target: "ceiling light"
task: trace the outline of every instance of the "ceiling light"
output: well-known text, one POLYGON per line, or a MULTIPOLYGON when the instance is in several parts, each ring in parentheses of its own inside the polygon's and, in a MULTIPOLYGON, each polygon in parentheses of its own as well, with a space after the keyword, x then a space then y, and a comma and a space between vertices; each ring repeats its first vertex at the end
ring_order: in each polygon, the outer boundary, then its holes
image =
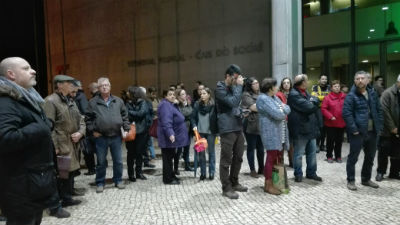
POLYGON ((368 40, 369 39, 372 37, 368 36, 368 40))
POLYGON ((394 53, 398 53, 400 51, 396 50, 395 49, 394 53))
POLYGON ((316 69, 313 67, 310 68, 311 72, 312 71, 316 69))
POLYGON ((375 32, 375 29, 370 29, 370 32, 375 32))
POLYGON ((366 63, 370 62, 366 59, 361 61, 363 62, 361 63, 366 63))
POLYGON ((389 7, 388 6, 384 6, 383 8, 382 6, 382 10, 385 11, 389 9, 389 7))

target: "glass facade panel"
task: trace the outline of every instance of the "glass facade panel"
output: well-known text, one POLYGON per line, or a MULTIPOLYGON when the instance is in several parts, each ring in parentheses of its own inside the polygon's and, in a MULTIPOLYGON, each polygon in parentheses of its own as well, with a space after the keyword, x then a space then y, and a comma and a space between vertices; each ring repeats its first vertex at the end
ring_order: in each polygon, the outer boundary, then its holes
MULTIPOLYGON (((357 9, 355 17, 356 17, 356 41, 364 41, 369 40, 391 38, 396 37, 400 37, 399 33, 400 23, 400 2, 387 1, 392 3, 381 4, 366 8, 357 9)), ((385 1, 378 1, 382 3, 385 1)))
POLYGON ((350 48, 347 47, 343 48, 338 48, 330 49, 329 54, 330 58, 329 67, 329 75, 330 75, 329 79, 330 81, 334 80, 338 80, 342 83, 347 83, 347 81, 349 74, 349 49, 350 48))
POLYGON ((321 15, 321 9, 320 0, 303 0, 303 17, 309 17, 321 15))
POLYGON ((379 44, 373 44, 371 45, 362 45, 358 46, 358 50, 357 71, 362 70, 368 72, 372 75, 372 79, 375 76, 379 75, 380 71, 380 65, 379 58, 380 60, 379 48, 379 44))
POLYGON ((314 17, 304 19, 304 47, 313 47, 317 46, 337 44, 350 43, 351 41, 351 18, 350 11, 343 12, 314 17))
POLYGON ((384 75, 385 84, 386 82, 386 87, 389 87, 395 83, 399 74, 400 74, 400 41, 396 41, 398 42, 389 42, 387 45, 387 63, 386 78, 384 75))
POLYGON ((332 13, 346 10, 350 10, 351 6, 351 0, 330 0, 330 13, 332 13))
POLYGON ((324 66, 324 55, 323 50, 319 50, 317 51, 307 51, 305 55, 306 55, 306 75, 307 73, 309 79, 310 87, 313 86, 310 84, 315 84, 319 81, 319 77, 322 73, 324 66))
POLYGON ((358 8, 365 8, 373 6, 376 6, 384 4, 389 4, 397 2, 399 2, 400 0, 355 0, 355 7, 358 8))

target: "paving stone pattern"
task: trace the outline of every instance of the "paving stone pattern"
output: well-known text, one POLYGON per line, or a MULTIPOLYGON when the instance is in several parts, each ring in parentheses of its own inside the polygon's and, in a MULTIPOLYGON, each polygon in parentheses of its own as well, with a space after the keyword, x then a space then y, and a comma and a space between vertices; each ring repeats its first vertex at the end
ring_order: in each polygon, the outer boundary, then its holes
MULTIPOLYGON (((119 190, 111 184, 107 184, 103 193, 97 194, 94 186, 90 186, 95 176, 86 176, 82 175, 76 178, 76 186, 89 188, 86 195, 79 198, 84 202, 80 205, 66 208, 73 215, 66 219, 58 219, 45 214, 42 224, 168 224, 400 224, 400 180, 386 179, 379 183, 380 188, 376 189, 362 186, 360 180, 361 163, 364 157, 361 153, 357 166, 356 177, 357 191, 351 191, 346 188, 346 157, 339 163, 328 164, 325 156, 326 152, 318 152, 318 174, 324 181, 320 183, 304 178, 302 183, 295 183, 292 169, 287 170, 291 191, 288 195, 274 196, 263 192, 264 178, 253 178, 249 176, 249 169, 245 153, 239 181, 250 189, 247 193, 240 193, 239 200, 231 200, 222 196, 218 170, 220 146, 217 145, 217 173, 214 180, 199 181, 198 175, 195 179, 192 172, 186 172, 181 169, 181 185, 163 185, 161 174, 161 159, 155 160, 156 170, 145 168, 145 172, 148 180, 131 183, 125 181, 127 185, 125 190, 119 190)), ((107 178, 112 176, 112 162, 109 158, 109 166, 107 170, 107 178)), ((343 145, 343 155, 347 156, 349 147, 347 143, 343 145)), ((373 171, 373 181, 376 174, 376 159, 373 171)), ((123 177, 127 179, 126 166, 126 161, 124 161, 125 167, 123 177)), ((305 171, 305 156, 303 162, 303 171, 305 171)))

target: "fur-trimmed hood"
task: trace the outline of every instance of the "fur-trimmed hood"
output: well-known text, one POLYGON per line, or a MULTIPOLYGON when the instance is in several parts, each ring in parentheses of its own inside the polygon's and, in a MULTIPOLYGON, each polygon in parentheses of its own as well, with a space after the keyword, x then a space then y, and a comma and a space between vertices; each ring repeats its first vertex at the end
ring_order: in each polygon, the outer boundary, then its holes
POLYGON ((23 97, 23 95, 19 92, 15 88, 5 84, 1 84, 0 82, 0 96, 7 96, 12 98, 16 100, 21 100, 23 97))

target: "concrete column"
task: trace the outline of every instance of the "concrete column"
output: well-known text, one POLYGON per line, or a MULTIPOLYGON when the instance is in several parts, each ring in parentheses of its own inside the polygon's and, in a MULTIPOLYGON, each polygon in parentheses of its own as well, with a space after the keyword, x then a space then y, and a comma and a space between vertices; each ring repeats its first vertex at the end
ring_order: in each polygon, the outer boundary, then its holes
POLYGON ((272 76, 280 82, 282 78, 287 76, 292 77, 302 72, 302 38, 301 1, 295 0, 272 0, 271 9, 272 14, 271 18, 272 28, 272 76))

